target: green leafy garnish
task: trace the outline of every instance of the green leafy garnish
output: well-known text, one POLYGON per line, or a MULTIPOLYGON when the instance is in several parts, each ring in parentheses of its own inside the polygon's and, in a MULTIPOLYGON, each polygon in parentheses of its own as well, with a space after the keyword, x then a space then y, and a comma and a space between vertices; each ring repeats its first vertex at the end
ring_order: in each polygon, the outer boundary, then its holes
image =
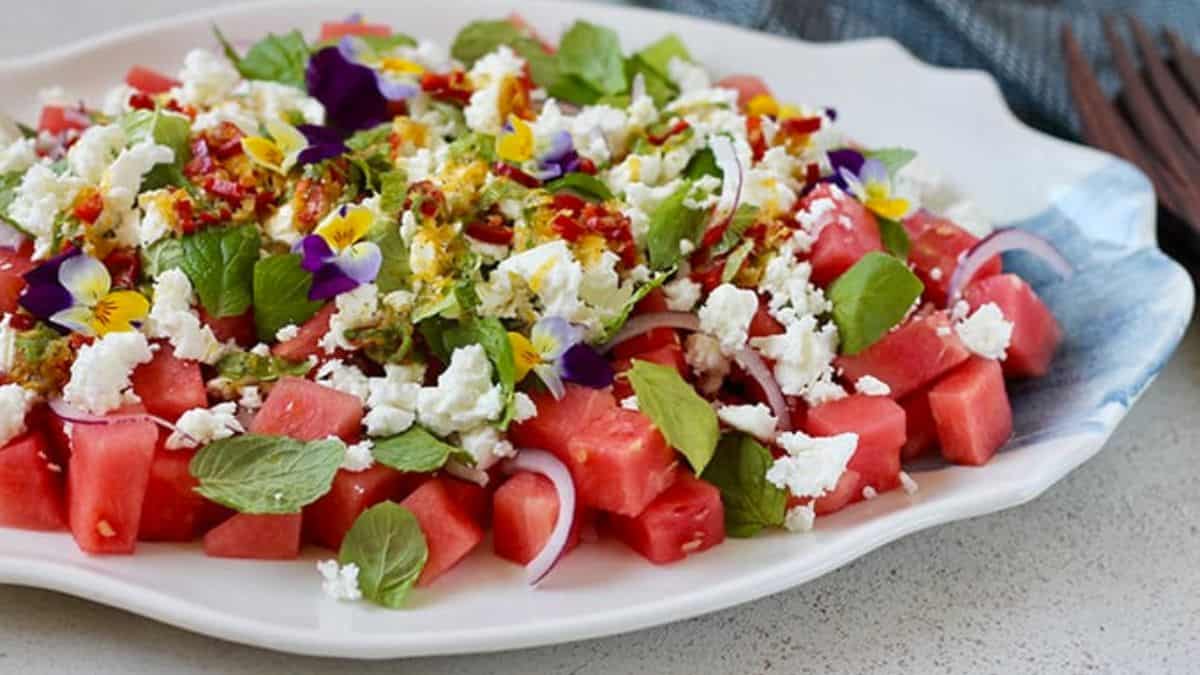
POLYGON ((219 376, 228 380, 232 389, 239 389, 244 386, 255 385, 266 382, 274 382, 285 376, 305 377, 313 366, 308 360, 295 362, 268 355, 264 356, 248 351, 235 351, 221 358, 215 367, 219 376))
POLYGON ((741 204, 735 212, 720 241, 712 248, 712 256, 718 256, 723 255, 742 243, 745 231, 756 222, 758 215, 758 207, 748 204, 741 204))
POLYGON ((693 186, 686 182, 662 202, 650 217, 647 238, 650 266, 655 269, 664 269, 675 265, 683 256, 679 244, 685 239, 694 241, 698 238, 706 216, 706 211, 689 208, 684 204, 693 186))
POLYGON ((732 252, 727 259, 723 268, 721 278, 722 283, 727 283, 732 281, 737 275, 746 259, 753 251, 756 243, 752 239, 745 241, 732 252))
POLYGON ((624 93, 628 90, 628 82, 625 75, 624 60, 616 32, 608 28, 577 20, 563 36, 557 54, 560 77, 567 77, 585 85, 600 95, 612 95, 624 93))
POLYGON ((403 208, 407 195, 408 185, 407 176, 403 170, 398 169, 379 174, 378 179, 380 184, 381 208, 385 213, 392 214, 399 213, 403 208))
POLYGON ((685 61, 691 61, 691 56, 680 39, 673 34, 667 36, 635 53, 630 57, 627 69, 631 83, 634 76, 641 74, 646 85, 646 92, 660 107, 677 96, 680 91, 670 77, 669 64, 675 58, 685 61))
POLYGON ((258 229, 252 225, 237 227, 212 227, 182 239, 183 254, 179 264, 191 281, 202 304, 209 314, 218 318, 237 316, 245 313, 253 303, 252 287, 255 264, 260 254, 261 239, 258 229))
POLYGON ((606 201, 613 198, 611 191, 602 181, 591 175, 585 173, 573 172, 565 175, 546 184, 545 188, 552 193, 569 192, 588 200, 597 201, 606 201))
POLYGON ((168 186, 184 186, 189 183, 181 171, 191 157, 189 142, 191 125, 187 117, 166 111, 160 108, 153 111, 135 110, 123 116, 119 121, 130 145, 145 141, 168 147, 174 152, 174 161, 170 164, 163 164, 153 167, 144 178, 140 189, 144 191, 157 189, 168 186))
POLYGON ((866 158, 880 161, 887 169, 890 175, 894 175, 916 158, 917 153, 911 149, 895 147, 867 151, 863 153, 866 158))
POLYGON ((408 594, 419 578, 428 558, 428 545, 417 518, 406 508, 390 501, 384 501, 364 511, 347 533, 340 548, 338 558, 341 565, 354 564, 359 568, 358 583, 364 598, 379 605, 394 609, 403 607, 408 594))
POLYGON ((140 253, 143 274, 146 278, 155 279, 167 270, 181 267, 184 254, 184 248, 181 240, 173 238, 165 238, 149 246, 139 249, 140 253))
POLYGON ((244 57, 238 55, 237 51, 215 25, 213 30, 226 55, 241 75, 247 79, 279 82, 302 89, 305 89, 305 71, 311 51, 303 36, 297 29, 282 36, 271 34, 253 45, 244 57))
POLYGON ((874 343, 902 320, 914 302, 921 294, 924 288, 922 283, 902 261, 891 255, 876 251, 867 254, 833 283, 829 290, 829 298, 833 305, 833 318, 839 329, 843 354, 856 354, 874 343))
POLYGON ((648 416, 670 444, 685 456, 696 473, 702 473, 712 458, 720 436, 717 416, 712 408, 679 373, 674 367, 664 366, 635 359, 627 377, 636 395, 640 410, 648 416))
POLYGON ((24 177, 24 172, 8 172, 10 173, 0 174, 0 220, 9 224, 15 227, 19 230, 23 231, 19 225, 8 216, 8 208, 15 199, 17 191, 24 177))
POLYGON ((387 144, 394 126, 390 123, 384 123, 370 129, 367 129, 356 132, 347 139, 345 144, 352 152, 361 152, 376 146, 387 144))
POLYGON ((881 237, 885 250, 902 260, 906 260, 911 246, 909 235, 901 223, 887 218, 877 217, 881 237))
POLYGON ((259 339, 266 343, 272 341, 279 329, 289 325, 301 325, 321 309, 323 302, 309 300, 308 295, 313 282, 312 275, 301 267, 301 257, 297 254, 286 254, 262 258, 253 267, 253 296, 261 300, 254 303, 255 322, 259 339))
POLYGON ((650 281, 637 288, 618 314, 604 323, 604 333, 600 343, 607 343, 622 328, 637 305, 641 301, 654 290, 662 286, 674 273, 674 268, 657 273, 650 281))
POLYGON ((685 167, 683 173, 684 177, 691 180, 697 180, 705 176, 712 176, 719 179, 723 177, 723 172, 716 163, 715 155, 710 148, 705 147, 692 156, 688 163, 685 167))
POLYGON ((529 38, 526 34, 509 20, 480 20, 469 23, 460 30, 451 47, 451 55, 469 68, 479 59, 503 45, 510 45, 529 38))
POLYGON ((397 33, 389 35, 361 35, 356 38, 366 45, 373 55, 379 55, 402 46, 417 46, 417 41, 409 35, 397 33))
POLYGON ((367 234, 366 239, 378 245, 383 255, 381 268, 374 282, 382 295, 397 290, 408 288, 411 271, 409 265, 409 250, 400 234, 397 223, 389 218, 376 218, 367 234))
POLYGON ((334 477, 344 458, 345 445, 339 440, 304 442, 284 437, 247 434, 213 442, 200 450, 190 462, 190 473, 200 482, 195 491, 211 500, 242 513, 261 514, 295 514, 328 492, 334 477))
POLYGON ((441 469, 452 456, 467 460, 470 456, 460 449, 444 442, 422 427, 415 425, 400 435, 374 442, 373 455, 378 462, 399 471, 419 473, 428 473, 441 469))
POLYGON ((782 526, 786 516, 787 491, 766 480, 766 474, 774 462, 770 451, 751 437, 744 434, 727 434, 721 441, 712 460, 703 473, 702 478, 720 489, 725 512, 726 531, 732 537, 752 537, 765 528, 782 526))

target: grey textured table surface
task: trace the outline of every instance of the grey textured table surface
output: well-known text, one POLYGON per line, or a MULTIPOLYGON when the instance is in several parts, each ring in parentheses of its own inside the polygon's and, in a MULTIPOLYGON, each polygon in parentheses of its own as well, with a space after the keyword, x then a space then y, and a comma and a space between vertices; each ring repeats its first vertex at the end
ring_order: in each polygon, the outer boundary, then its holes
MULTIPOLYGON (((173 673, 269 674, 362 673, 681 673, 734 672, 824 673, 841 672, 950 673, 1194 673, 1200 671, 1200 427, 1200 328, 1194 323, 1177 355, 1099 455, 1034 502, 1020 508, 910 536, 801 588, 713 615, 620 637, 493 655, 360 664, 287 656, 216 641, 161 625, 121 611, 46 591, 0 586, 0 673, 74 673, 135 675, 173 673)), ((205 3, 182 0, 108 0, 102 3, 42 0, 20 4, 22 16, 0 21, 0 58, 61 44, 140 18, 164 16, 205 3)), ((3 0, 3 10, 16 6, 15 0, 3 0)))

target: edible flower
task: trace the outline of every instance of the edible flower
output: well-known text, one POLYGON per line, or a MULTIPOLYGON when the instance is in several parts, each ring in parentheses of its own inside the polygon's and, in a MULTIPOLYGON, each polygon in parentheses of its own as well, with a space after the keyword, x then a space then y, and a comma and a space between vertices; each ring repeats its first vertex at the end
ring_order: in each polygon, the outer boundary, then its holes
POLYGON ((315 301, 326 300, 376 280, 382 264, 382 251, 374 242, 362 241, 374 223, 374 215, 369 207, 344 205, 327 217, 312 233, 296 244, 296 251, 302 255, 301 267, 313 274, 313 283, 309 292, 309 299, 315 301))
POLYGON ((307 139, 301 131, 281 120, 268 120, 265 124, 269 137, 251 136, 243 137, 241 141, 242 148, 248 157, 257 164, 282 175, 287 175, 296 165, 301 154, 308 145, 307 139))
POLYGON ((327 125, 343 134, 347 134, 375 127, 391 119, 388 99, 380 92, 375 71, 348 58, 337 45, 318 50, 310 59, 306 71, 306 83, 309 94, 325 105, 327 125))
POLYGON ((746 113, 750 115, 766 115, 781 120, 800 117, 804 114, 798 107, 788 104, 781 104, 770 94, 763 93, 753 96, 746 104, 746 113))
POLYGON ((502 129, 496 140, 496 152, 499 158, 503 160, 518 163, 524 162, 532 158, 534 150, 534 136, 531 126, 526 122, 515 115, 510 114, 507 122, 502 129))
POLYGON ((338 50, 346 61, 370 68, 374 74, 377 89, 382 96, 389 101, 399 101, 408 100, 420 92, 419 79, 426 71, 422 66, 408 59, 388 56, 380 56, 363 41, 352 36, 345 36, 338 42, 338 50))
POLYGON ((583 327, 571 323, 560 317, 543 317, 533 327, 528 338, 521 333, 509 332, 509 340, 513 350, 518 382, 532 370, 558 400, 565 394, 564 382, 571 382, 594 388, 604 388, 613 382, 613 371, 607 361, 584 341, 585 331, 583 327))
POLYGON ((112 291, 112 279, 109 271, 102 262, 75 249, 48 261, 25 275, 27 286, 20 299, 21 305, 34 316, 47 321, 64 330, 77 332, 88 336, 102 337, 110 333, 134 331, 148 315, 150 306, 148 300, 138 292, 127 290, 112 291))
POLYGON ((316 163, 348 153, 349 149, 338 132, 330 128, 316 125, 305 124, 298 127, 299 131, 303 134, 307 142, 307 147, 299 154, 298 164, 302 166, 316 163))
POLYGON ((835 172, 834 182, 848 191, 865 204, 867 208, 879 216, 895 221, 903 219, 911 209, 910 201, 894 194, 894 187, 886 165, 877 159, 867 158, 855 150, 842 149, 828 153, 835 172))
POLYGON ((539 159, 539 166, 540 170, 537 176, 541 181, 547 181, 555 179, 572 172, 579 171, 582 164, 581 160, 575 149, 572 137, 568 131, 562 130, 553 137, 550 147, 539 159))

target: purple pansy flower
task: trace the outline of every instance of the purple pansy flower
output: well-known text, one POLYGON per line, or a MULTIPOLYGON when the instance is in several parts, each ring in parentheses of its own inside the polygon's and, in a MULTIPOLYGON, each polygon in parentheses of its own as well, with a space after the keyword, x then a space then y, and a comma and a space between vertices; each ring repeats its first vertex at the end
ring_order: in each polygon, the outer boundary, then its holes
POLYGON ((402 59, 379 59, 373 56, 373 52, 365 47, 361 40, 351 36, 345 36, 338 42, 338 49, 344 59, 371 69, 376 80, 376 86, 380 94, 389 101, 402 101, 410 99, 420 93, 420 86, 414 82, 406 80, 395 80, 389 77, 389 65, 402 65, 401 74, 408 76, 418 75, 424 70, 409 61, 402 59))
POLYGON ((303 134, 307 141, 308 145, 298 156, 298 164, 302 166, 316 163, 348 153, 349 149, 343 141, 342 136, 336 130, 322 126, 305 124, 298 127, 299 131, 303 134))
POLYGON ((579 169, 581 162, 579 155, 575 149, 571 135, 566 130, 562 130, 553 137, 550 148, 539 160, 540 171, 537 176, 542 181, 552 180, 579 169))
POLYGON ((306 78, 308 92, 325 106, 327 123, 331 127, 344 134, 372 128, 390 120, 388 100, 380 93, 375 71, 346 58, 339 47, 330 46, 322 49, 312 56, 307 67, 306 78))
POLYGON ((314 232, 297 243, 294 250, 302 256, 301 267, 313 274, 313 283, 309 292, 309 299, 316 301, 329 299, 375 280, 382 266, 382 251, 375 243, 361 240, 370 229, 374 221, 374 213, 367 207, 359 205, 344 205, 325 219, 314 232))
POLYGON ((560 317, 551 316, 540 319, 533 327, 528 338, 521 333, 509 332, 509 339, 512 346, 518 373, 521 377, 532 370, 556 398, 560 398, 565 394, 564 382, 571 382, 594 388, 602 388, 611 384, 614 376, 611 366, 604 358, 584 341, 585 331, 583 327, 572 323, 560 317))

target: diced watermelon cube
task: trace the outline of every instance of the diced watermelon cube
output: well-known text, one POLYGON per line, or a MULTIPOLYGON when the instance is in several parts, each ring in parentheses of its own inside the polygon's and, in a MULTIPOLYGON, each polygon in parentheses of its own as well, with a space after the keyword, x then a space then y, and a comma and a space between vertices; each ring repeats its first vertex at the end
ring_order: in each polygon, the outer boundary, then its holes
POLYGON ((691 554, 701 552, 719 544, 725 539, 724 513, 719 489, 685 471, 681 471, 679 476, 672 486, 662 493, 639 514, 634 517, 614 515, 609 520, 613 531, 624 543, 655 564, 664 564, 681 560, 691 554))
POLYGON ((417 583, 421 586, 427 586, 458 563, 482 541, 484 533, 481 527, 453 498, 450 491, 446 489, 444 478, 435 478, 426 482, 400 503, 414 514, 425 536, 428 547, 428 560, 417 583))
POLYGON ((392 30, 388 25, 360 22, 323 22, 321 28, 319 42, 335 42, 346 36, 373 36, 384 37, 392 35, 392 30))
MULTIPOLYGON (((522 472, 516 474, 499 487, 493 496, 494 529, 493 533, 495 554, 522 565, 527 564, 539 554, 549 540, 559 516, 559 499, 552 482, 545 477, 534 473, 522 472)), ((581 519, 576 517, 563 554, 578 545, 581 519)))
POLYGON ((232 341, 243 347, 253 347, 257 342, 257 334, 253 310, 249 310, 241 315, 222 318, 218 318, 211 315, 201 306, 196 309, 202 323, 210 328, 217 340, 223 343, 232 341))
POLYGON ((405 488, 409 486, 415 487, 422 476, 402 473, 381 464, 377 464, 366 470, 358 472, 341 470, 336 474, 329 492, 304 510, 305 529, 313 543, 335 550, 339 549, 343 539, 361 513, 382 501, 401 498, 406 492, 405 488))
POLYGON ((134 390, 149 413, 174 421, 190 409, 207 407, 208 399, 203 376, 198 362, 176 358, 170 344, 161 343, 150 362, 138 366, 134 371, 131 378, 134 390))
POLYGON ((764 337, 781 334, 785 332, 784 326, 771 315, 765 302, 760 300, 759 307, 752 319, 748 329, 748 333, 749 337, 764 337))
POLYGON ((151 68, 134 65, 126 74, 125 81, 129 86, 141 92, 152 95, 165 93, 174 87, 179 86, 180 82, 151 68))
POLYGON ((916 459, 937 446, 937 429, 929 406, 928 390, 921 390, 910 394, 898 402, 905 412, 907 435, 906 440, 901 449, 901 456, 902 460, 916 459))
POLYGON ((52 462, 47 455, 48 445, 44 436, 38 432, 32 432, 15 439, 0 449, 0 526, 37 530, 56 530, 65 528, 62 467, 52 462))
MULTIPOLYGON (((912 241, 908 258, 917 276, 925 285, 924 298, 940 306, 945 306, 952 276, 957 268, 960 257, 978 242, 978 238, 948 220, 938 219, 936 223, 927 225, 925 230, 912 241)), ((1002 273, 1001 257, 996 256, 985 263, 976 274, 977 279, 1002 273)))
POLYGON ((561 458, 565 454, 568 441, 584 425, 617 406, 613 393, 606 389, 595 389, 567 382, 563 398, 558 400, 547 392, 535 392, 530 394, 538 410, 537 416, 527 421, 515 424, 510 429, 510 439, 519 447, 542 449, 552 452, 561 458))
POLYGON ((615 408, 576 431, 567 444, 565 454, 555 453, 570 469, 578 490, 580 501, 585 506, 628 516, 636 516, 675 481, 677 460, 674 451, 648 417, 639 412, 615 408))
POLYGON ((91 125, 90 117, 86 113, 74 108, 65 108, 61 106, 44 106, 39 117, 38 130, 47 132, 51 134, 57 134, 71 130, 83 131, 91 125))
POLYGON ((669 308, 665 292, 660 287, 654 289, 638 302, 633 313, 635 315, 661 312, 668 311, 669 308))
POLYGON ((194 491, 199 482, 190 474, 189 465, 197 450, 168 450, 160 443, 153 459, 143 505, 138 537, 142 541, 190 541, 197 536, 200 526, 200 517, 205 508, 206 499, 194 491))
MULTIPOLYGON (((493 515, 493 502, 494 490, 471 482, 446 477, 443 484, 453 501, 461 506, 468 515, 483 527, 488 527, 492 521, 493 515)), ((488 485, 495 485, 494 479, 488 485)))
POLYGON ((347 442, 354 442, 359 436, 363 412, 363 402, 355 396, 303 379, 292 377, 284 377, 274 386, 263 406, 255 416, 249 431, 255 434, 287 436, 302 441, 311 441, 336 436, 347 442))
POLYGON ((738 106, 744 109, 748 102, 759 95, 770 95, 771 91, 768 85, 757 75, 735 74, 720 79, 715 86, 721 88, 737 90, 738 94, 738 106))
POLYGON ((923 208, 918 210, 903 220, 902 224, 910 240, 910 242, 920 237, 924 232, 932 227, 949 221, 935 215, 931 212, 923 208))
POLYGON ((964 298, 973 310, 984 304, 995 303, 1004 315, 1013 325, 1012 335, 1003 365, 1005 375, 1012 378, 1041 376, 1047 374, 1052 359, 1062 337, 1062 331, 1054 316, 1029 285, 1021 278, 1011 273, 975 280, 964 292, 964 298))
POLYGON ((827 184, 821 184, 801 200, 801 209, 807 210, 812 203, 819 200, 832 200, 835 204, 833 212, 823 217, 829 219, 828 223, 821 231, 810 252, 811 278, 814 283, 824 286, 830 283, 851 267, 866 254, 872 251, 883 251, 883 246, 876 217, 855 199, 827 184))
POLYGON ((936 424, 943 457, 950 462, 969 465, 984 465, 1011 436, 1013 427, 1011 407, 1005 388, 1002 368, 998 362, 990 359, 972 358, 935 385, 929 392, 929 403, 936 424))
POLYGON ((836 362, 847 381, 854 382, 866 375, 874 376, 889 385, 892 398, 901 398, 933 381, 938 377, 966 360, 971 355, 953 330, 947 312, 941 311, 923 316, 915 316, 899 328, 887 334, 877 342, 856 355, 839 357, 836 362))
POLYGON ((857 433, 858 446, 846 467, 860 473, 860 489, 869 485, 881 493, 899 486, 900 450, 906 439, 905 410, 889 398, 878 396, 854 395, 823 404, 809 410, 803 429, 812 436, 832 436, 844 433, 857 433))
POLYGON ((298 513, 281 515, 238 514, 208 532, 204 537, 203 543, 205 555, 215 557, 273 560, 286 560, 298 558, 301 549, 302 515, 298 513))
POLYGON ((23 275, 32 269, 33 263, 30 257, 32 253, 32 245, 29 241, 17 249, 0 247, 0 313, 15 313, 19 306, 19 298, 26 285, 23 275))
MULTIPOLYGON (((72 432, 72 452, 69 465, 67 497, 70 526, 79 547, 85 552, 115 554, 132 553, 135 549, 150 472, 159 438, 157 426, 149 421, 130 421, 105 425, 74 425, 72 432)), ((141 407, 118 410, 115 414, 142 412, 141 407)))
POLYGON ((861 475, 853 469, 846 469, 840 478, 834 489, 813 501, 814 513, 818 516, 832 514, 852 503, 859 501, 862 497, 862 489, 863 481, 861 475))
POLYGON ((303 361, 312 356, 318 356, 323 354, 319 342, 328 333, 330 320, 336 309, 335 303, 329 303, 301 326, 297 336, 287 341, 276 344, 272 349, 273 356, 292 361, 303 361))

